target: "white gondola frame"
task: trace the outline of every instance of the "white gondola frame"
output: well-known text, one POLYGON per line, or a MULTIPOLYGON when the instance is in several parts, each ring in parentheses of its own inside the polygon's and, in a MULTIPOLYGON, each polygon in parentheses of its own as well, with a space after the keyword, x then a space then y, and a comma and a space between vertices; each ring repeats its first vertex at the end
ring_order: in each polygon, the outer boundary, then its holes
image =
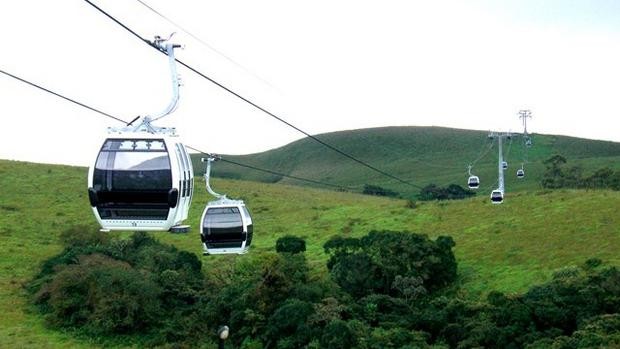
MULTIPOLYGON (((96 218, 103 231, 169 231, 171 228, 180 224, 187 219, 193 193, 193 179, 194 175, 190 157, 185 147, 180 141, 179 137, 175 135, 163 134, 156 134, 145 132, 115 132, 104 139, 102 146, 109 140, 117 139, 120 140, 162 140, 165 145, 170 163, 170 167, 172 183, 171 189, 176 189, 178 193, 177 201, 175 207, 169 207, 168 215, 166 220, 130 219, 102 219, 96 205, 91 207, 96 218)), ((88 188, 93 188, 94 177, 94 173, 98 158, 101 153, 100 149, 97 157, 89 168, 88 177, 88 188)))
POLYGON ((480 181, 478 176, 475 176, 473 175, 468 178, 468 187, 471 189, 478 189, 480 184, 480 181))
POLYGON ((203 236, 204 223, 208 210, 214 208, 227 208, 236 207, 239 211, 242 221, 243 233, 245 238, 242 242, 240 247, 236 247, 232 248, 228 247, 222 248, 208 248, 206 242, 202 241, 203 248, 203 252, 205 255, 226 254, 244 254, 248 252, 250 246, 247 241, 251 241, 249 227, 253 224, 251 216, 243 200, 232 200, 225 198, 220 199, 209 202, 203 211, 201 218, 200 233, 203 236))

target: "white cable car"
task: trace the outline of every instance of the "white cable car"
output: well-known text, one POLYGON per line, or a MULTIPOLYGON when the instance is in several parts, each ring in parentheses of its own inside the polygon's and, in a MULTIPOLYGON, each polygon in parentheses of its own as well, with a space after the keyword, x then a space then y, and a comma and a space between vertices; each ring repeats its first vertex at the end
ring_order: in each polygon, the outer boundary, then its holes
POLYGON ((230 200, 225 198, 209 202, 203 213, 201 220, 202 224, 201 229, 201 240, 203 244, 203 252, 205 255, 214 254, 244 254, 248 251, 252 241, 253 233, 253 223, 249 212, 243 201, 239 200, 230 200))
POLYGON ((471 171, 471 170, 473 166, 471 164, 469 165, 468 166, 468 172, 469 176, 468 181, 468 187, 471 189, 475 189, 479 188, 480 181, 478 176, 473 175, 471 171))
POLYGON ((508 167, 508 163, 506 161, 502 161, 502 167, 505 171, 508 167))
POLYGON ((500 204, 502 203, 504 198, 504 194, 501 190, 497 189, 495 190, 493 190, 490 196, 491 202, 494 204, 500 204))
POLYGON ((133 122, 123 128, 109 128, 107 137, 89 171, 88 184, 88 196, 94 215, 104 231, 117 230, 150 231, 187 231, 188 227, 180 224, 187 218, 193 192, 193 171, 191 159, 186 149, 177 136, 174 128, 152 126, 153 122, 175 111, 179 97, 179 83, 175 64, 174 49, 180 45, 163 44, 164 40, 156 36, 154 43, 168 54, 173 86, 173 97, 164 111, 156 115, 143 117, 137 126, 130 126, 133 122))
POLYGON ((201 239, 203 246, 203 255, 218 254, 242 254, 247 253, 251 244, 253 235, 253 224, 251 216, 245 204, 242 200, 232 200, 223 195, 215 193, 210 186, 210 172, 211 162, 215 161, 216 157, 202 158, 202 162, 207 162, 207 167, 205 173, 205 179, 207 191, 218 199, 208 203, 203 212, 201 220, 201 239))
POLYGON ((193 193, 193 171, 190 157, 184 145, 175 137, 162 134, 152 134, 145 132, 120 132, 105 140, 94 164, 89 168, 88 190, 89 200, 96 218, 103 230, 166 231, 181 224, 187 217, 193 193))
POLYGON ((473 176, 473 175, 468 178, 468 187, 471 189, 478 189, 480 184, 480 181, 478 176, 473 176))
POLYGON ((523 169, 521 168, 522 169, 518 169, 516 174, 518 179, 524 178, 525 174, 523 169))

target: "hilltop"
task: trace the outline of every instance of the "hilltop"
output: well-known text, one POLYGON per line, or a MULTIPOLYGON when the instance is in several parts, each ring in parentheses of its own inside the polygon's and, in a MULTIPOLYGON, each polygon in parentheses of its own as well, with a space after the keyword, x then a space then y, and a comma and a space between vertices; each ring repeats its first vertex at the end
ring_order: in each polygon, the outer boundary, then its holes
MULTIPOLYGON (((459 278, 464 294, 475 299, 491 291, 520 292, 537 283, 547 280, 554 269, 583 263, 587 258, 596 257, 615 265, 619 265, 620 233, 620 193, 611 191, 539 190, 509 193, 503 206, 492 206, 486 197, 452 202, 435 202, 420 204, 415 209, 407 208, 406 201, 294 186, 233 180, 215 179, 213 187, 232 196, 244 198, 252 212, 255 224, 255 237, 251 253, 245 256, 231 256, 203 258, 203 268, 217 268, 227 273, 231 265, 273 250, 276 239, 290 233, 306 239, 308 248, 306 253, 313 276, 324 276, 326 257, 321 246, 333 235, 359 237, 374 229, 404 230, 427 234, 432 237, 448 234, 454 238, 459 278)), ((44 320, 34 313, 28 312, 23 284, 34 277, 41 262, 60 251, 59 233, 76 224, 96 225, 86 194, 86 168, 34 164, 0 160, 0 185, 3 189, 0 205, 0 309, 3 314, 0 324, 0 347, 42 346, 43 341, 53 347, 92 347, 92 343, 44 327, 44 320)), ((196 230, 188 234, 153 233, 162 241, 199 255, 202 251, 196 230)), ((208 198, 205 192, 197 190, 187 223, 195 227, 208 198)))
MULTIPOLYGON (((419 186, 424 186, 433 183, 444 186, 453 183, 465 186, 467 179, 467 165, 484 154, 483 158, 476 164, 474 171, 481 179, 481 191, 486 196, 497 184, 497 145, 489 150, 491 142, 487 137, 488 132, 437 127, 381 127, 320 134, 316 137, 374 166, 419 186)), ((225 158, 245 164, 277 171, 289 175, 350 187, 359 192, 365 184, 377 185, 394 190, 405 196, 415 195, 418 190, 385 177, 346 158, 328 149, 308 137, 278 148, 260 153, 238 156, 225 156, 225 158)), ((504 153, 510 167, 506 173, 506 191, 536 190, 540 188, 539 184, 544 168, 542 161, 555 154, 560 154, 567 158, 571 165, 579 165, 591 170, 609 166, 616 169, 620 168, 620 143, 561 136, 533 134, 533 147, 526 150, 519 135, 504 144, 504 153), (517 181, 515 172, 525 161, 526 179, 517 181)), ((274 183, 305 185, 301 182, 244 168, 220 161, 213 167, 214 175, 220 177, 274 183)), ((194 161, 195 171, 203 174, 204 168, 200 161, 194 161)), ((200 155, 195 155, 194 159, 199 160, 200 155)))

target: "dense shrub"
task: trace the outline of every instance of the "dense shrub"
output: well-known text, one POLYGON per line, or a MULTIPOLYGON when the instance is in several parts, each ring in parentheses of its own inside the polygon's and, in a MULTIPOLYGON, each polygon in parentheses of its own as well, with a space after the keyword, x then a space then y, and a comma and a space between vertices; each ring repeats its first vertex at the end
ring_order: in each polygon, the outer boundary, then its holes
POLYGON ((566 158, 560 155, 555 155, 542 162, 546 165, 546 170, 541 181, 542 187, 551 189, 564 188, 591 189, 605 189, 620 190, 620 171, 614 171, 608 167, 602 168, 597 170, 589 176, 584 176, 582 167, 576 166, 568 167, 566 158))
POLYGON ((135 234, 128 239, 109 239, 94 231, 73 228, 67 232, 67 246, 61 253, 44 263, 40 273, 28 286, 34 301, 51 327, 75 330, 82 335, 94 336, 98 340, 113 340, 112 345, 182 347, 213 347, 217 328, 224 323, 232 329, 226 346, 249 349, 301 348, 484 348, 578 348, 617 347, 620 343, 620 271, 614 267, 605 267, 599 259, 590 259, 581 267, 566 267, 555 272, 549 282, 531 288, 523 294, 506 295, 499 292, 490 292, 484 301, 461 300, 456 285, 456 261, 452 252, 454 241, 449 237, 439 237, 433 241, 422 235, 400 232, 374 231, 361 238, 332 238, 323 245, 328 256, 329 278, 310 274, 304 253, 291 253, 299 248, 281 248, 282 253, 251 254, 208 265, 205 275, 201 271, 201 263, 195 255, 161 243, 145 234, 135 234))
POLYGON ((78 328, 86 334, 97 335, 135 334, 148 335, 153 344, 166 342, 172 336, 174 340, 185 341, 198 325, 178 327, 179 322, 185 323, 199 302, 207 298, 202 286, 201 261, 194 255, 162 244, 143 233, 137 233, 127 240, 116 240, 100 237, 98 232, 75 227, 63 233, 67 247, 58 255, 45 262, 41 271, 29 286, 35 303, 46 316, 48 323, 53 327, 78 328))
POLYGON ((446 286, 456 278, 456 261, 451 249, 455 245, 451 237, 440 237, 435 241, 430 240, 427 236, 405 232, 373 231, 360 239, 335 237, 329 240, 324 246, 325 251, 329 254, 328 268, 334 280, 346 291, 355 297, 376 293, 393 295, 404 294, 409 296, 425 294, 446 286))
POLYGON ((378 196, 395 197, 400 197, 399 193, 379 186, 367 184, 365 184, 363 190, 363 194, 378 196))
POLYGON ((419 200, 423 201, 444 200, 454 200, 463 199, 475 196, 475 192, 464 188, 456 184, 451 184, 446 187, 439 187, 434 184, 430 184, 423 188, 422 188, 418 196, 419 200))
POLYGON ((293 254, 307 251, 306 250, 306 245, 304 240, 298 237, 288 235, 278 239, 276 242, 276 251, 279 253, 293 253, 293 254))

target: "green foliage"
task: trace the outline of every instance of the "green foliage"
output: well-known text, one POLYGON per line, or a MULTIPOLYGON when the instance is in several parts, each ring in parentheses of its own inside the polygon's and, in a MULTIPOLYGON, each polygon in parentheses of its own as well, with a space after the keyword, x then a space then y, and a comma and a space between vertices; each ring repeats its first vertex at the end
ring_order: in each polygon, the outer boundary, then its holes
POLYGON ((455 184, 451 184, 446 187, 439 187, 434 184, 430 184, 422 188, 418 196, 419 200, 423 201, 442 200, 455 200, 464 199, 477 195, 472 191, 464 188, 460 186, 455 184))
POLYGON ((136 233, 128 240, 99 239, 97 232, 85 232, 79 226, 68 230, 63 236, 70 236, 64 240, 70 244, 61 253, 44 264, 41 272, 29 287, 35 301, 51 326, 62 328, 78 328, 87 335, 148 334, 153 344, 168 341, 185 341, 196 325, 178 327, 178 323, 191 324, 190 318, 196 303, 205 297, 202 287, 201 264, 195 255, 162 244, 143 233, 136 233))
POLYGON ((594 171, 590 176, 585 176, 582 168, 578 166, 566 167, 567 161, 565 157, 559 155, 555 155, 543 162, 546 166, 546 170, 541 181, 542 187, 551 189, 564 188, 595 189, 605 189, 620 190, 620 171, 615 171, 608 167, 601 168, 594 171))
POLYGON ((409 298, 413 295, 417 296, 431 292, 447 285, 456 278, 456 261, 451 249, 455 245, 450 237, 440 237, 435 241, 430 240, 427 236, 423 235, 401 232, 379 231, 373 231, 359 240, 353 239, 333 238, 324 245, 325 251, 331 256, 327 266, 333 278, 345 291, 358 298, 372 293, 376 293, 394 295, 399 293, 409 298))
POLYGON ((323 332, 320 338, 320 342, 321 348, 332 349, 347 349, 355 347, 357 340, 354 333, 345 321, 335 319, 328 324, 323 330, 323 332))
MULTIPOLYGON (((254 239, 252 252, 242 256, 220 256, 202 259, 204 277, 197 271, 191 282, 179 280, 174 273, 183 274, 183 268, 161 272, 156 281, 176 296, 163 296, 161 301, 185 305, 162 321, 161 331, 105 335, 70 329, 49 327, 38 312, 30 312, 21 286, 38 275, 43 264, 47 264, 53 277, 54 268, 77 263, 81 255, 100 254, 131 265, 155 265, 158 259, 140 256, 136 253, 149 245, 149 235, 178 248, 199 263, 201 248, 195 235, 147 234, 139 245, 131 242, 130 233, 109 233, 102 236, 112 239, 108 245, 75 247, 64 253, 58 239, 66 227, 87 223, 94 228, 95 223, 83 187, 86 169, 81 168, 0 161, 2 187, 17 188, 1 194, 0 237, 0 311, 0 347, 152 347, 165 342, 162 347, 195 347, 194 336, 206 348, 213 348, 217 327, 222 324, 230 325, 232 332, 226 347, 250 346, 267 348, 262 339, 269 318, 285 299, 269 300, 276 295, 262 291, 271 271, 284 275, 286 297, 312 303, 315 311, 306 319, 313 333, 308 348, 319 348, 322 330, 334 319, 345 321, 358 340, 356 348, 368 348, 371 333, 378 327, 388 330, 396 327, 421 334, 433 348, 447 348, 448 337, 454 338, 454 346, 473 347, 494 335, 498 330, 488 314, 490 305, 483 298, 490 290, 500 290, 505 298, 515 298, 535 284, 551 280, 551 271, 561 266, 577 264, 591 256, 617 266, 618 260, 619 193, 608 191, 539 191, 534 194, 512 192, 502 207, 493 207, 481 199, 437 203, 425 203, 414 210, 404 209, 405 201, 288 186, 215 179, 219 188, 236 196, 243 194, 252 199, 252 208, 260 237, 254 239), (344 238, 353 238, 359 245, 361 236, 374 229, 425 231, 434 239, 443 232, 450 232, 457 244, 453 250, 459 263, 459 283, 423 297, 407 299, 399 289, 393 288, 394 296, 370 296, 354 301, 330 280, 325 264, 328 258, 321 248, 330 236, 350 227, 344 238), (279 260, 273 252, 277 239, 288 234, 303 237, 307 241, 305 259, 279 260), (305 279, 288 275, 296 266, 306 266, 305 279), (201 284, 199 294, 192 296, 195 288, 184 285, 201 284), (57 254, 56 263, 44 262, 57 254)), ((568 268, 555 274, 569 280, 597 274, 606 266, 594 263, 589 272, 568 268)), ((188 223, 197 224, 208 197, 197 190, 188 223)), ((559 337, 552 331, 538 333, 551 339, 575 336, 568 334, 559 337)), ((174 265, 176 258, 166 257, 156 265, 174 265)), ((604 158, 592 159, 598 168, 609 163, 604 158)), ((582 331, 582 320, 575 332, 582 331)), ((186 271, 196 269, 185 264, 186 271)))
POLYGON ((290 253, 294 254, 306 251, 306 245, 305 241, 301 238, 294 236, 288 235, 278 239, 276 242, 276 251, 279 253, 290 253))
MULTIPOLYGON (((438 127, 381 127, 328 133, 316 136, 382 170, 422 187, 434 182, 443 187, 453 183, 465 185, 467 177, 463 170, 468 162, 478 157, 488 146, 487 131, 462 130, 438 127)), ((408 198, 417 195, 419 190, 379 174, 352 161, 345 161, 339 153, 325 151, 323 146, 308 138, 304 138, 279 148, 260 153, 240 156, 228 156, 229 159, 263 168, 274 169, 284 173, 344 186, 362 188, 372 178, 371 184, 397 192, 408 198)), ((527 158, 525 179, 517 179, 514 175, 506 177, 506 186, 511 191, 534 190, 538 189, 544 170, 542 161, 556 153, 577 161, 584 168, 595 168, 610 164, 614 170, 619 170, 620 143, 580 139, 571 137, 534 134, 532 138, 534 146, 527 149, 527 155, 519 137, 513 139, 513 144, 504 148, 504 156, 510 164, 523 162, 527 158)), ((235 165, 222 163, 214 169, 214 176, 272 183, 305 185, 309 184, 256 171, 248 171, 235 165)), ((497 165, 496 149, 492 150, 476 163, 475 174, 479 176, 484 186, 497 178, 497 165)), ((204 169, 200 168, 200 161, 195 161, 197 174, 204 169)))
POLYGON ((368 195, 382 196, 389 197, 400 197, 399 193, 389 189, 383 188, 379 186, 375 185, 365 184, 362 193, 368 195))

